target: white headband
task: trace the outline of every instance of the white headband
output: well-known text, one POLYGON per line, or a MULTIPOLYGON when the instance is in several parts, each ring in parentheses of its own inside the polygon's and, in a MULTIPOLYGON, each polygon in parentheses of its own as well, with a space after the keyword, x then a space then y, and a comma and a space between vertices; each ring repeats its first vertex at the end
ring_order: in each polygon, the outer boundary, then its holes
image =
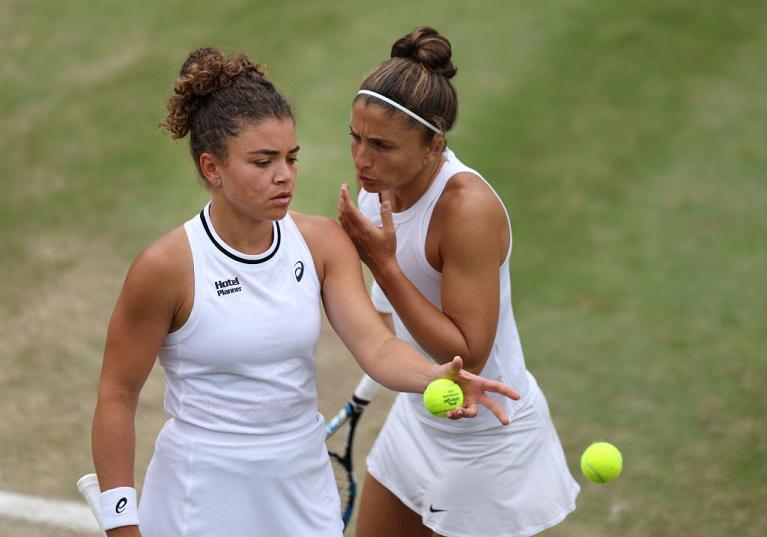
POLYGON ((400 104, 384 96, 375 92, 367 90, 359 90, 357 95, 363 94, 375 97, 387 103, 408 115, 433 131, 438 134, 443 134, 442 131, 421 117, 400 104))

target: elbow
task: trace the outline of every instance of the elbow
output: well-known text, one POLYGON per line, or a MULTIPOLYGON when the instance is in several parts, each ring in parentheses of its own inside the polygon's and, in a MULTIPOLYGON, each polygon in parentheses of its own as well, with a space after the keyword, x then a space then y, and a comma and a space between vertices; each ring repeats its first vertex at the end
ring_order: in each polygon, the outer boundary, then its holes
POLYGON ((119 386, 108 383, 102 381, 98 393, 96 409, 96 413, 128 410, 131 414, 135 414, 138 405, 138 401, 140 390, 127 386, 119 386))
POLYGON ((487 361, 488 356, 483 357, 485 358, 479 359, 476 357, 471 357, 463 358, 463 368, 467 371, 476 375, 479 375, 484 368, 487 361))
POLYGON ((463 369, 478 376, 484 368, 490 355, 491 348, 476 349, 466 346, 462 351, 454 353, 447 357, 446 356, 446 361, 450 361, 455 356, 459 356, 463 361, 463 369))

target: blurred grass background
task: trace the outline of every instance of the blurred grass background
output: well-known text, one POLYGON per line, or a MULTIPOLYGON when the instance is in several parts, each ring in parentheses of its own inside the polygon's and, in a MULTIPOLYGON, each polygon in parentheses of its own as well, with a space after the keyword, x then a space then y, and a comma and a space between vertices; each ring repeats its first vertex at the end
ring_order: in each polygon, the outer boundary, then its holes
MULTIPOLYGON (((725 3, 679 0, 435 1, 195 1, 69 2, 0 0, 0 244, 0 488, 42 495, 75 498, 73 479, 91 468, 88 437, 106 325, 127 267, 139 250, 198 211, 205 199, 184 141, 174 143, 157 129, 177 71, 190 50, 204 45, 242 51, 268 66, 269 75, 297 107, 301 158, 296 210, 333 216, 339 183, 354 180, 346 141, 350 101, 363 75, 386 57, 393 40, 423 23, 435 26, 452 40, 461 108, 457 127, 448 137, 452 149, 490 180, 508 204, 515 232, 512 272, 516 313, 529 365, 546 393, 571 466, 583 486, 576 512, 548 536, 759 536, 767 534, 767 427, 767 256, 764 215, 767 210, 767 31, 767 2, 742 0, 725 3), (619 481, 603 487, 586 483, 577 470, 580 451, 597 438, 612 441, 624 450, 625 470, 619 481)), ((358 374, 351 358, 338 358, 338 342, 327 333, 319 350, 320 388, 326 413, 345 397, 358 374), (346 370, 343 390, 321 370, 340 365, 346 370)), ((140 482, 162 414, 162 376, 154 374, 141 401, 137 477, 140 482)), ((368 433, 371 439, 386 408, 378 408, 368 433)))

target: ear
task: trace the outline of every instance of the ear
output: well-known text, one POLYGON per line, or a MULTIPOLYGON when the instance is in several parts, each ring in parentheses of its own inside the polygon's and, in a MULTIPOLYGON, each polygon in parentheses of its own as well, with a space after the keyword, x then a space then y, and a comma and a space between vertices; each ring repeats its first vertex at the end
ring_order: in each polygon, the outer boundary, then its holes
POLYGON ((428 143, 429 147, 427 153, 428 158, 431 160, 436 159, 440 157, 444 151, 446 144, 445 140, 444 135, 440 134, 435 134, 428 143))
POLYGON ((204 152, 200 155, 199 160, 200 168, 209 187, 210 188, 214 188, 220 186, 221 182, 220 164, 217 158, 212 154, 204 152))

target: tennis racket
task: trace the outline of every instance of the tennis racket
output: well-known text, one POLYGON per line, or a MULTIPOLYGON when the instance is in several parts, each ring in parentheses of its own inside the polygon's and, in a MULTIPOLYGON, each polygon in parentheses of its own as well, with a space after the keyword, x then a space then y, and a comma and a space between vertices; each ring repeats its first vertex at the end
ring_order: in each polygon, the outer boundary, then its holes
MULTIPOLYGON (((351 398, 326 426, 326 438, 330 438, 348 422, 349 426, 347 431, 345 446, 341 455, 329 450, 332 465, 341 501, 341 514, 345 527, 352 515, 356 492, 356 483, 354 479, 352 461, 354 436, 357 424, 362 413, 375 394, 379 385, 365 374, 355 389, 351 398)), ((100 489, 97 476, 94 472, 81 477, 77 482, 77 487, 89 506, 100 527, 103 527, 100 506, 100 489)))
POLYGON ((345 528, 352 515, 357 488, 353 471, 353 448, 354 436, 359 419, 364 410, 375 394, 379 385, 365 374, 355 389, 351 398, 345 405, 326 426, 326 438, 333 436, 347 421, 349 425, 347 430, 345 446, 342 453, 337 453, 329 450, 332 465, 341 501, 341 514, 345 528))

